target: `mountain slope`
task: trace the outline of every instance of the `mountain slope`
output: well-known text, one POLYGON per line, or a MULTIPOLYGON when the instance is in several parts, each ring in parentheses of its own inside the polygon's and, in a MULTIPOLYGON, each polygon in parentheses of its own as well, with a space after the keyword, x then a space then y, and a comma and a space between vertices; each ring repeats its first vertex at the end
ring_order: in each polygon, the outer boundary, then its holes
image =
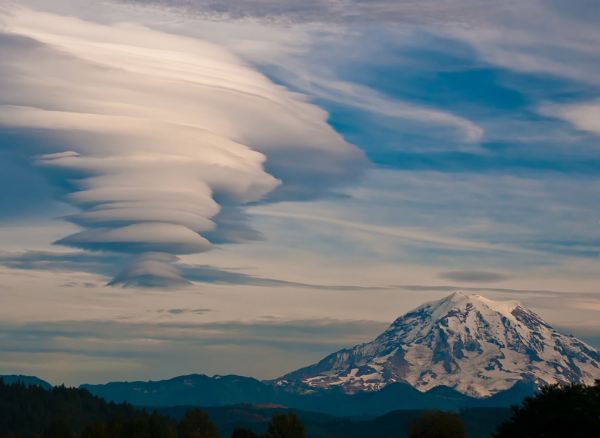
POLYGON ((496 302, 478 295, 466 295, 458 292, 441 300, 425 304, 399 318, 383 333, 373 341, 331 354, 318 363, 290 373, 275 381, 279 387, 301 389, 307 391, 337 387, 348 393, 375 391, 395 382, 406 382, 422 392, 438 386, 446 386, 473 397, 486 397, 507 389, 521 381, 531 382, 537 385, 572 382, 592 383, 595 378, 600 378, 600 353, 580 340, 559 333, 537 315, 516 302, 496 302))

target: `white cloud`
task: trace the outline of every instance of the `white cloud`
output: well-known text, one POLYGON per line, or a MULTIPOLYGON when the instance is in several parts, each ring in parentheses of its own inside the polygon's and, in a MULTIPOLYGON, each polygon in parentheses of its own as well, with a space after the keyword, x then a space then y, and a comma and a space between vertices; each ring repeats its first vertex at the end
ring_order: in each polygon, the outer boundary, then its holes
POLYGON ((515 71, 547 74, 554 77, 563 78, 596 86, 600 84, 597 72, 600 67, 600 31, 597 25, 598 18, 597 5, 590 5, 589 0, 575 0, 568 2, 562 2, 558 0, 534 0, 516 2, 511 5, 491 6, 490 13, 475 20, 468 18, 460 25, 441 26, 439 31, 451 37, 464 41, 476 50, 481 58, 488 62, 515 71))
POLYGON ((331 101, 339 103, 347 107, 353 107, 390 118, 416 121, 435 126, 444 126, 452 128, 458 132, 458 137, 468 144, 464 146, 453 147, 454 149, 477 150, 473 145, 481 141, 484 135, 484 130, 475 123, 467 119, 446 111, 413 104, 386 96, 366 86, 350 82, 327 78, 320 75, 305 75, 302 79, 292 77, 296 86, 310 94, 331 101))
MULTIPOLYGON (((363 153, 343 140, 326 122, 327 114, 301 96, 274 84, 221 46, 194 39, 173 35, 130 24, 107 25, 15 7, 5 19, 5 33, 0 35, 0 67, 2 78, 0 105, 0 132, 18 132, 15 146, 29 153, 41 167, 72 188, 66 200, 83 211, 67 218, 85 229, 60 240, 64 244, 90 249, 116 250, 130 253, 161 252, 173 254, 202 252, 211 248, 211 243, 201 235, 226 225, 214 223, 222 205, 241 206, 255 201, 316 196, 352 179, 364 163, 363 153)), ((162 264, 170 262, 160 257, 126 272, 164 272, 171 279, 176 273, 162 264)))
POLYGON ((551 104, 543 105, 540 110, 542 114, 544 114, 562 119, 568 122, 580 130, 590 132, 590 133, 600 135, 600 101, 592 101, 590 102, 568 104, 551 104))

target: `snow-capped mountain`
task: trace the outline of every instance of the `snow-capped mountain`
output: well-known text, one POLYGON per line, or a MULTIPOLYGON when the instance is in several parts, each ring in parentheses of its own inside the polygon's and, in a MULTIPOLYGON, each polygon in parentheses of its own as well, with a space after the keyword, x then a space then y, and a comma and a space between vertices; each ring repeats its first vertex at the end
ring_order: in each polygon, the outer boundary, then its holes
POLYGON ((600 376, 600 353, 582 341, 559 333, 537 315, 514 301, 497 302, 478 295, 467 295, 457 292, 441 300, 425 304, 399 318, 383 333, 373 341, 333 353, 317 363, 286 375, 276 381, 277 386, 299 386, 309 389, 340 387, 347 393, 378 390, 391 383, 406 382, 423 392, 442 384, 474 397, 485 397, 509 388, 519 381, 527 381, 540 385, 556 383, 579 382, 591 383, 600 376))

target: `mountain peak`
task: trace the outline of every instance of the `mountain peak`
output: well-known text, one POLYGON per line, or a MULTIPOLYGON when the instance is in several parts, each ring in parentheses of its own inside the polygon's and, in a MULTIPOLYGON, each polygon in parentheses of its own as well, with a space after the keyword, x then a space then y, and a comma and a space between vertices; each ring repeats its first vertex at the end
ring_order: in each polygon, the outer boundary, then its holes
POLYGON ((508 301, 496 301, 478 294, 468 294, 458 291, 439 300, 424 304, 423 306, 431 305, 438 308, 440 311, 449 310, 453 308, 463 308, 472 307, 480 309, 483 308, 500 313, 512 319, 512 312, 518 307, 523 307, 520 302, 512 300, 508 301))
POLYGON ((436 386, 447 386, 469 395, 479 397, 488 396, 511 387, 519 381, 528 381, 539 385, 556 383, 579 382, 590 383, 600 376, 600 353, 580 340, 560 334, 536 314, 515 301, 495 301, 480 295, 473 295, 456 292, 439 300, 426 303, 395 320, 390 327, 373 341, 334 353, 316 364, 289 374, 280 379, 281 384, 298 381, 309 388, 340 387, 348 392, 379 390, 390 383, 405 382, 424 392, 436 386))
POLYGON ((473 294, 465 294, 464 292, 460 291, 456 291, 438 301, 459 301, 464 299, 470 296, 475 297, 479 297, 479 295, 473 294))
POLYGON ((486 306, 490 309, 503 313, 510 314, 517 307, 522 305, 517 301, 495 301, 478 294, 467 294, 461 291, 457 291, 439 300, 424 304, 423 306, 430 305, 436 306, 444 308, 450 306, 457 306, 455 307, 465 306, 469 304, 474 305, 482 305, 486 306))
POLYGON ((455 306, 459 306, 466 303, 478 300, 479 295, 471 294, 466 294, 460 291, 457 291, 441 299, 423 304, 422 306, 430 305, 437 308, 443 309, 455 306))

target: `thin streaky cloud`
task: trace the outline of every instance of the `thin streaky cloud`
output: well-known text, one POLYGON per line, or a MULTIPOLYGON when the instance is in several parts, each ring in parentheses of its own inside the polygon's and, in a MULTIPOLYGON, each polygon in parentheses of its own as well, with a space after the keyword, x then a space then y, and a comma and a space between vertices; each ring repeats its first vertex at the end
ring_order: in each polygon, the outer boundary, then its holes
POLYGON ((364 232, 397 238, 404 240, 445 247, 449 247, 458 249, 475 251, 479 250, 526 254, 540 254, 539 252, 519 247, 502 244, 495 244, 445 236, 426 231, 419 229, 404 227, 392 227, 367 224, 355 222, 329 217, 263 208, 253 208, 248 211, 252 215, 291 219, 302 221, 310 221, 324 223, 364 232))
POLYGON ((354 107, 385 117, 419 121, 427 124, 453 127, 460 132, 459 136, 467 145, 457 145, 455 150, 481 151, 478 147, 472 145, 480 142, 483 138, 485 133, 483 129, 475 123, 463 117, 441 110, 413 104, 385 96, 366 86, 351 82, 336 80, 327 80, 313 75, 299 88, 312 95, 343 104, 348 107, 354 107))

